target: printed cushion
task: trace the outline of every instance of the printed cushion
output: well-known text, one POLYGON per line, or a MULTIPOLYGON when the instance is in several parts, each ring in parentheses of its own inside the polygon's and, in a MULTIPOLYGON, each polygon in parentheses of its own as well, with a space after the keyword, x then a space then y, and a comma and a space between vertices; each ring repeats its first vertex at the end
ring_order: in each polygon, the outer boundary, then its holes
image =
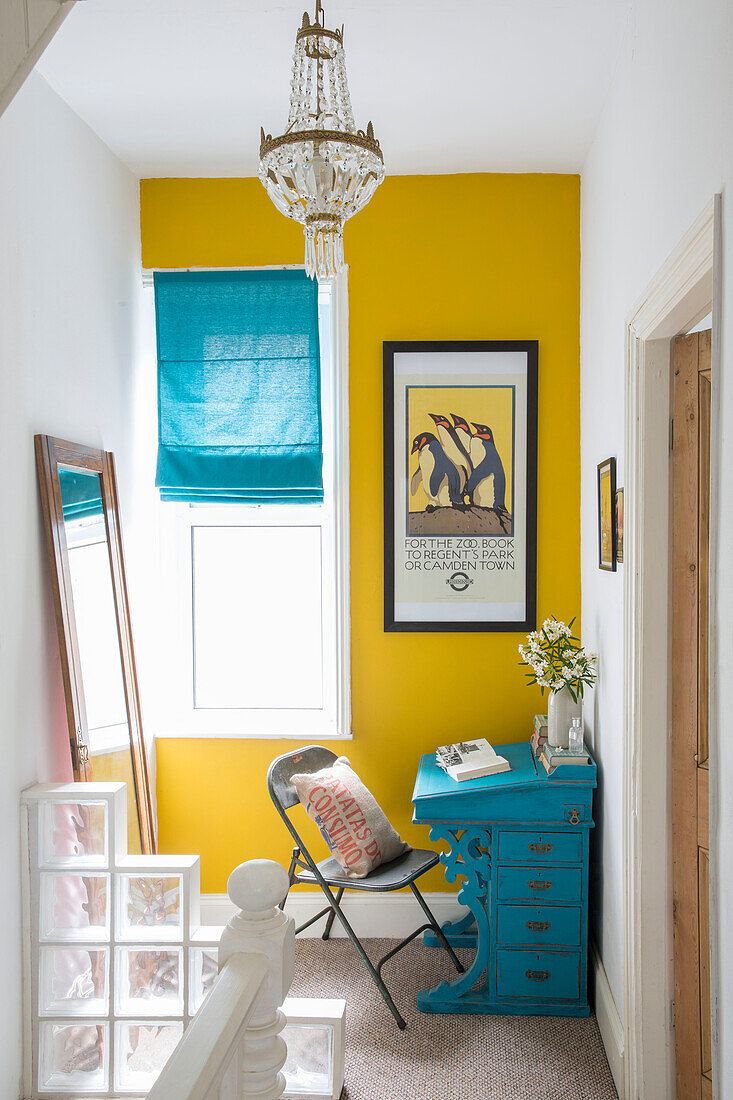
POLYGON ((319 828, 332 854, 349 878, 363 878, 382 863, 389 862, 410 849, 394 829, 373 796, 353 770, 347 758, 339 757, 332 765, 312 774, 294 774, 291 779, 300 801, 319 828))

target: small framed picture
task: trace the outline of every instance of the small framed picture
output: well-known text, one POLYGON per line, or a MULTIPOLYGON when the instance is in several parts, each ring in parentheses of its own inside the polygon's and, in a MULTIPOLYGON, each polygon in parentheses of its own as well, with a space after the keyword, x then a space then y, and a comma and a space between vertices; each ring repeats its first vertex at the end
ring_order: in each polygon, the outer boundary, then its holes
POLYGON ((598 484, 598 523, 599 545, 599 567, 604 570, 615 571, 617 562, 616 553, 616 461, 613 456, 598 464, 597 470, 598 484))
POLYGON ((623 549, 624 495, 624 488, 616 490, 616 559, 618 563, 623 563, 623 549))

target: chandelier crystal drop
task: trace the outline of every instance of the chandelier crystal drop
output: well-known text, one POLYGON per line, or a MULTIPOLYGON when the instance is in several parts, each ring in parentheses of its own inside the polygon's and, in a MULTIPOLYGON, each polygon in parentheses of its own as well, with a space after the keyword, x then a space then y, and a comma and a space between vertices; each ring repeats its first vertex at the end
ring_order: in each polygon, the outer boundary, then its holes
POLYGON ((275 138, 261 130, 259 177, 276 207, 285 215, 304 225, 306 274, 320 280, 334 277, 344 267, 343 224, 368 203, 384 177, 383 156, 370 121, 365 132, 356 128, 348 89, 342 31, 326 29, 320 0, 316 1, 315 21, 311 23, 306 11, 296 36, 288 124, 284 133, 275 138))

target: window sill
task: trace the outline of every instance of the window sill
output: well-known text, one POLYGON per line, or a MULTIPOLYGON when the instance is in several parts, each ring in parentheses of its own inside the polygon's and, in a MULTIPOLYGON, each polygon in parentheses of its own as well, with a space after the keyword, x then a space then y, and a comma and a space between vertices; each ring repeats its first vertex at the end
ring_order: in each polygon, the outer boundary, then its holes
POLYGON ((283 740, 310 743, 324 741, 348 741, 353 740, 353 732, 343 733, 310 732, 306 733, 252 732, 214 731, 197 732, 166 730, 156 732, 156 739, 184 739, 203 740, 207 739, 238 740, 283 740))

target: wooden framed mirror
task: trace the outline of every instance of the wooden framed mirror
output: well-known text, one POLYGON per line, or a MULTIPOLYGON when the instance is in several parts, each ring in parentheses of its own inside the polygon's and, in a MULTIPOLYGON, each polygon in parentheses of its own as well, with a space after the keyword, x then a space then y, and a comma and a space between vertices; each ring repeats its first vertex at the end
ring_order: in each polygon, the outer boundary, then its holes
POLYGON ((37 434, 34 440, 54 599, 74 778, 78 781, 126 781, 128 789, 128 852, 151 854, 156 852, 156 833, 147 756, 144 743, 124 564, 114 460, 112 453, 37 434))

